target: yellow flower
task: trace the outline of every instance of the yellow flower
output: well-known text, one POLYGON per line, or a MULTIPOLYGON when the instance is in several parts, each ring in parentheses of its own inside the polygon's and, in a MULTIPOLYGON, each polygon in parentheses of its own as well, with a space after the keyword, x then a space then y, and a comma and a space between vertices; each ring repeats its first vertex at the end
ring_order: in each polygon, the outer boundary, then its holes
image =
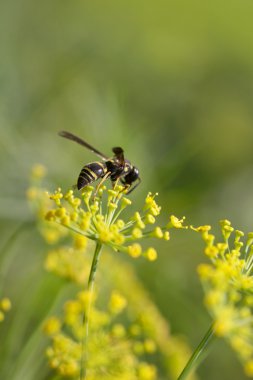
POLYGON ((131 257, 135 258, 140 256, 142 251, 141 245, 137 243, 135 243, 129 246, 128 247, 128 252, 131 257))
POLYGON ((5 297, 0 300, 0 322, 2 322, 5 318, 5 312, 8 312, 11 308, 11 300, 10 302, 9 298, 5 297))
POLYGON ((87 238, 85 236, 81 235, 75 234, 74 239, 74 248, 80 250, 78 249, 83 249, 87 247, 87 238))
POLYGON ((141 363, 140 364, 138 370, 138 375, 140 380, 155 380, 156 378, 156 367, 147 363, 143 363, 145 362, 141 363))
POLYGON ((154 216, 151 214, 147 214, 145 217, 145 223, 148 224, 154 224, 156 220, 154 216))
POLYGON ((247 376, 252 377, 253 375, 253 360, 250 360, 246 363, 245 368, 245 372, 247 376))
POLYGON ((143 344, 144 344, 144 348, 147 353, 151 354, 155 352, 156 350, 156 346, 155 342, 151 339, 146 339, 143 344))
POLYGON ((185 218, 184 216, 182 219, 178 219, 176 216, 172 215, 170 217, 170 221, 167 226, 167 228, 172 228, 170 227, 179 228, 188 228, 187 226, 183 226, 183 225, 185 218))
POLYGON ((217 247, 212 245, 210 246, 208 245, 205 249, 205 251, 204 251, 206 255, 207 256, 211 258, 215 258, 219 252, 218 248, 217 247))
POLYGON ((142 229, 146 228, 145 227, 145 225, 139 212, 135 212, 134 217, 133 215, 133 219, 136 223, 137 227, 141 228, 142 229))
POLYGON ((67 210, 66 212, 66 208, 62 207, 58 207, 60 208, 56 209, 54 215, 59 218, 63 218, 66 214, 67 210))
POLYGON ((161 208, 162 207, 158 206, 154 199, 158 194, 159 193, 157 193, 153 195, 150 193, 149 192, 145 200, 144 211, 148 210, 149 213, 154 216, 158 216, 160 214, 161 208))
POLYGON ((55 210, 50 210, 46 213, 45 218, 47 221, 55 221, 56 219, 55 210))
POLYGON ((142 236, 142 231, 141 229, 136 227, 136 229, 135 227, 132 231, 132 237, 135 239, 140 239, 142 236))
POLYGON ((111 330, 113 337, 119 338, 122 338, 126 336, 126 331, 124 325, 120 324, 114 324, 112 328, 112 332, 111 330))
MULTIPOLYGON (((213 327, 214 333, 218 336, 226 339, 237 353, 245 368, 245 372, 249 375, 253 375, 251 372, 253 360, 253 302, 252 297, 249 293, 253 287, 253 250, 252 246, 253 240, 251 232, 248 236, 245 248, 242 239, 244 235, 243 231, 233 229, 230 221, 223 219, 220 223, 224 242, 220 242, 215 245, 210 245, 208 235, 201 234, 206 245, 204 251, 211 261, 211 264, 202 264, 198 267, 198 271, 205 293, 205 304, 214 320, 213 327), (228 244, 233 235, 232 248, 228 244)), ((196 232, 203 233, 200 230, 196 232)))
POLYGON ((11 303, 10 299, 5 297, 6 298, 2 298, 0 301, 0 309, 1 309, 6 312, 7 310, 8 312, 11 308, 11 303))
MULTIPOLYGON (((156 219, 155 217, 159 215, 161 208, 154 199, 157 194, 153 195, 149 192, 146 198, 144 207, 142 212, 135 211, 133 216, 126 222, 120 217, 126 206, 133 204, 127 197, 123 197, 122 186, 117 186, 112 190, 107 190, 104 185, 100 190, 99 197, 92 198, 93 186, 86 186, 82 192, 82 197, 84 201, 84 206, 79 197, 75 196, 72 189, 63 194, 60 188, 48 197, 54 201, 56 207, 46 211, 45 219, 50 222, 56 222, 57 224, 77 233, 82 238, 76 239, 75 248, 77 249, 85 247, 85 238, 97 241, 112 248, 116 251, 128 252, 133 257, 137 257, 141 256, 142 248, 139 241, 148 237, 163 238, 169 241, 170 235, 166 228, 156 225, 156 219), (147 225, 152 225, 152 229, 146 230, 147 225), (129 245, 130 241, 134 243, 129 245), (107 200, 102 198, 107 197, 107 200)), ((183 225, 184 218, 181 220, 172 215, 170 225, 166 227, 187 228, 183 225)), ((144 257, 152 261, 156 259, 157 253, 152 249, 145 252, 144 257)), ((54 241, 54 238, 50 240, 54 241)))
POLYGON ((129 199, 125 197, 123 197, 121 203, 121 207, 125 207, 131 205, 132 203, 133 202, 129 199))
POLYGON ((149 248, 145 251, 143 255, 150 261, 155 261, 157 258, 157 254, 156 250, 152 247, 149 248))
POLYGON ((215 321, 214 326, 214 331, 216 335, 220 336, 224 336, 230 334, 235 325, 234 320, 235 315, 234 310, 234 309, 228 306, 221 311, 220 312, 215 321))
POLYGON ((127 301, 126 300, 118 291, 113 291, 113 292, 111 295, 109 303, 109 309, 113 314, 117 314, 121 312, 127 305, 127 301))
POLYGON ((56 317, 51 317, 47 319, 43 326, 43 332, 47 335, 52 336, 58 333, 60 333, 59 332, 61 328, 61 321, 56 317))
POLYGON ((55 192, 55 193, 50 195, 50 197, 49 195, 50 199, 54 200, 57 206, 60 206, 61 204, 61 199, 63 198, 63 194, 62 193, 61 188, 58 188, 55 192))
POLYGON ((43 178, 46 174, 47 170, 45 166, 41 164, 35 164, 32 169, 32 174, 31 172, 32 179, 39 179, 43 178))
POLYGON ((164 235, 162 229, 159 227, 155 227, 155 228, 152 233, 152 237, 153 236, 160 239, 164 237, 164 235))

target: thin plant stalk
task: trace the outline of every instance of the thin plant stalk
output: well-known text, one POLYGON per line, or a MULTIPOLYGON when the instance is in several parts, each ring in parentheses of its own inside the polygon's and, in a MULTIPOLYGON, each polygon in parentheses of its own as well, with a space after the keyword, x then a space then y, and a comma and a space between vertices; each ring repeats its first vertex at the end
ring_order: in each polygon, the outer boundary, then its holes
POLYGON ((211 326, 206 333, 200 343, 195 350, 184 368, 177 380, 186 380, 195 368, 197 368, 200 364, 205 358, 207 354, 207 349, 212 341, 214 340, 215 336, 214 337, 213 325, 211 325, 211 326))
POLYGON ((95 276, 100 255, 102 246, 101 242, 97 242, 93 258, 89 276, 88 283, 88 303, 83 316, 83 334, 81 352, 80 375, 80 380, 84 380, 86 376, 86 370, 88 355, 87 345, 88 341, 89 329, 89 317, 92 301, 93 290, 94 286, 95 276))

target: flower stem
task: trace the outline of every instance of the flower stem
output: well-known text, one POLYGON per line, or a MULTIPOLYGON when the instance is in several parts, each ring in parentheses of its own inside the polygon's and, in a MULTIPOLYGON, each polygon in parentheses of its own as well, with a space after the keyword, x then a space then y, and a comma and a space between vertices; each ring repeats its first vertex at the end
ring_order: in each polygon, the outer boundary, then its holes
POLYGON ((207 354, 207 348, 213 340, 214 338, 213 324, 208 330, 203 338, 193 353, 183 370, 179 376, 177 380, 185 380, 196 367, 203 361, 207 354))
POLYGON ((89 330, 89 316, 91 307, 93 290, 95 278, 95 276, 100 255, 102 246, 101 242, 97 242, 93 258, 89 276, 88 283, 88 303, 86 308, 85 309, 83 317, 83 329, 84 329, 82 341, 81 346, 81 352, 80 375, 80 380, 84 380, 86 376, 86 371, 88 355, 87 346, 89 330))

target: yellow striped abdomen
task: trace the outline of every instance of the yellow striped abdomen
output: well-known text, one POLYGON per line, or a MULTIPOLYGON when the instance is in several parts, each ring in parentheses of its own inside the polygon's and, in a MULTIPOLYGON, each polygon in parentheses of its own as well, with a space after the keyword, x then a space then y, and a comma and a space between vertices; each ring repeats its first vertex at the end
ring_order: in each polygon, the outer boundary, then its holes
POLYGON ((87 164, 83 167, 80 173, 78 178, 77 185, 78 190, 79 190, 95 181, 99 178, 101 178, 106 174, 107 170, 105 163, 99 162, 95 162, 87 164))

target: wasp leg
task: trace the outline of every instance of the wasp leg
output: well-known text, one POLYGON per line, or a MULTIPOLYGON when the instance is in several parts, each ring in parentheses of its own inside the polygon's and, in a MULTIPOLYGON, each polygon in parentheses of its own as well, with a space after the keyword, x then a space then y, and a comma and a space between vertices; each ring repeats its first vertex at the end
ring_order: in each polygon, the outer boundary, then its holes
POLYGON ((117 178, 116 181, 111 181, 112 185, 113 190, 118 184, 119 178, 117 178))
POLYGON ((122 191, 121 189, 119 193, 122 193, 123 192, 131 186, 131 185, 123 183, 120 177, 115 181, 112 181, 112 185, 113 189, 118 185, 119 179, 121 183, 121 187, 122 185, 123 187, 122 191))
MULTIPOLYGON (((123 192, 131 187, 131 185, 129 184, 124 184, 124 186, 122 190, 120 191, 123 192)), ((130 192, 128 191, 125 193, 127 194, 130 192)))
POLYGON ((138 179, 138 183, 136 183, 132 188, 130 184, 129 186, 129 189, 126 194, 130 194, 134 189, 136 189, 137 186, 141 183, 141 179, 139 177, 138 179))
POLYGON ((97 186, 95 192, 93 196, 93 200, 95 198, 98 191, 101 186, 104 182, 111 174, 111 172, 107 172, 103 178, 101 180, 97 186))

